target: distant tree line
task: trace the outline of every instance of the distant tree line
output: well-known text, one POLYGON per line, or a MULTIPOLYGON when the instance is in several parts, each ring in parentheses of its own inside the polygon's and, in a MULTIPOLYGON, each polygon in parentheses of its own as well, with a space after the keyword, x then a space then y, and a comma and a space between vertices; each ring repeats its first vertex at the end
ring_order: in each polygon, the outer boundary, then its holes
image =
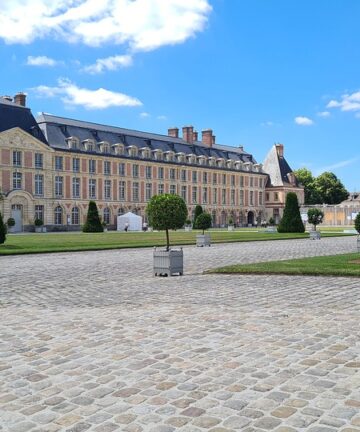
POLYGON ((304 188, 305 201, 305 205, 320 204, 338 204, 348 198, 349 194, 342 183, 333 172, 325 172, 317 177, 313 176, 310 170, 306 168, 302 168, 294 171, 295 176, 304 188))

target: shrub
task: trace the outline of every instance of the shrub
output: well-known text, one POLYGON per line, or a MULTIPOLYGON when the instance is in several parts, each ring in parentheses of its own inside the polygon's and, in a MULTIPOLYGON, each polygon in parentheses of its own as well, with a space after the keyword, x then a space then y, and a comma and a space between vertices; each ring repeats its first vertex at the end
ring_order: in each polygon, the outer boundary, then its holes
POLYGON ((285 206, 283 217, 278 226, 278 232, 283 233, 291 232, 302 233, 306 230, 301 219, 297 196, 294 192, 289 192, 286 197, 286 201, 285 206))
POLYGON ((275 221, 273 217, 270 217, 269 220, 269 222, 268 222, 270 226, 271 226, 275 225, 275 221))
POLYGON ((150 200, 147 206, 147 213, 149 220, 149 224, 156 230, 166 230, 166 250, 170 250, 169 231, 171 229, 178 229, 183 226, 187 217, 187 208, 183 199, 177 195, 169 194, 163 194, 159 195, 154 195, 150 200))
POLYGON ((7 222, 7 226, 10 227, 16 226, 15 225, 15 219, 11 217, 9 218, 8 218, 7 222))
POLYGON ((233 225, 234 223, 233 219, 230 217, 228 221, 229 226, 230 225, 233 225))
POLYGON ((210 228, 212 224, 212 219, 210 214, 205 212, 203 212, 203 213, 199 215, 195 221, 194 228, 202 230, 204 235, 204 231, 210 228))
POLYGON ((3 221, 2 215, 0 212, 0 244, 3 244, 5 242, 6 238, 6 227, 3 221))
POLYGON ((90 201, 89 204, 86 222, 85 223, 83 227, 83 232, 103 232, 103 227, 100 220, 96 203, 94 201, 90 201))
POLYGON ((322 211, 316 208, 312 208, 308 210, 307 214, 308 218, 308 222, 313 225, 315 232, 316 230, 316 226, 322 223, 323 222, 324 214, 322 211))
POLYGON ((37 227, 41 227, 43 224, 43 223, 42 219, 38 218, 37 217, 34 221, 34 225, 37 227))
POLYGON ((186 219, 185 223, 187 226, 191 226, 191 220, 190 219, 186 219))
POLYGON ((203 211, 202 206, 198 204, 199 205, 196 205, 194 213, 194 224, 196 221, 197 217, 203 213, 203 211))
POLYGON ((360 212, 359 212, 356 217, 355 220, 355 227, 356 231, 360 234, 360 212))

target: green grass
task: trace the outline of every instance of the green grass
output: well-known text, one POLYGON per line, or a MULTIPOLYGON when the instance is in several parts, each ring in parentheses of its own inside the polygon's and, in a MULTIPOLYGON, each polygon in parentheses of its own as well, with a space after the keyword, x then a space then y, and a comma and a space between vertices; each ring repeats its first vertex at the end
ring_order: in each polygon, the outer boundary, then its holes
MULTIPOLYGON (((72 233, 8 235, 5 244, 0 245, 0 255, 9 255, 35 253, 112 249, 145 247, 164 246, 165 242, 165 232, 127 232, 129 233, 111 231, 106 233, 72 233)), ((217 229, 211 231, 212 243, 251 241, 278 240, 308 238, 309 234, 290 234, 266 233, 262 230, 246 229, 238 229, 232 232, 224 230, 217 229)), ((170 240, 172 245, 184 245, 196 243, 196 234, 201 231, 186 232, 179 230, 170 234, 170 240)), ((322 235, 325 237, 338 236, 342 234, 329 232, 322 235)))
MULTIPOLYGON (((297 259, 282 261, 274 261, 250 264, 242 264, 223 267, 207 271, 206 273, 247 274, 275 274, 298 275, 334 276, 345 276, 360 277, 360 253, 347 254, 326 256, 297 259)), ((354 241, 354 247, 357 245, 354 241)))

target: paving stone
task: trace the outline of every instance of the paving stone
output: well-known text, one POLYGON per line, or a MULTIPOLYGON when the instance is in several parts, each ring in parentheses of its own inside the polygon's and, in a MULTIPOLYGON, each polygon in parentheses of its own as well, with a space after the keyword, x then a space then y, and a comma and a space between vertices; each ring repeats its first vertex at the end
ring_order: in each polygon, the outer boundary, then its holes
POLYGON ((254 425, 254 426, 267 430, 272 430, 282 422, 278 419, 271 417, 263 417, 255 422, 254 425))
POLYGON ((272 416, 280 418, 287 418, 294 414, 296 411, 296 409, 290 407, 282 406, 277 408, 273 411, 271 413, 272 416))

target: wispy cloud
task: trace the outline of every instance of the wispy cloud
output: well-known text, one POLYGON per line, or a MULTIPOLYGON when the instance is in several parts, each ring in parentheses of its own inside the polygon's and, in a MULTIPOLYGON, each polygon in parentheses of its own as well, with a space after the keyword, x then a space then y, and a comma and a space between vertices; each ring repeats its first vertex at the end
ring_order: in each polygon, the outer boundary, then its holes
POLYGON ((360 91, 349 94, 344 94, 341 96, 341 100, 337 101, 338 100, 332 100, 327 104, 327 108, 338 108, 342 111, 345 112, 355 112, 360 111, 360 91))
POLYGON ((167 120, 167 117, 164 115, 158 115, 157 118, 159 120, 167 120))
POLYGON ((37 39, 60 39, 70 43, 81 42, 90 46, 100 46, 105 44, 124 45, 134 51, 148 51, 167 45, 182 43, 189 38, 204 30, 210 13, 212 9, 208 0, 104 0, 100 1, 96 0, 13 0, 1 2, 0 19, 0 38, 7 43, 15 43, 28 44, 37 39))
POLYGON ((53 59, 46 56, 28 56, 27 59, 26 64, 30 66, 42 66, 53 67, 62 63, 62 62, 53 59))
POLYGON ((298 116, 294 118, 294 122, 298 125, 305 126, 309 126, 314 124, 313 120, 307 117, 303 116, 298 116))
POLYGON ((142 103, 139 99, 117 92, 110 91, 103 88, 92 90, 78 87, 77 85, 66 79, 58 79, 58 85, 53 87, 41 85, 31 89, 38 97, 52 97, 59 96, 66 106, 71 107, 80 106, 86 109, 103 109, 116 106, 129 106, 127 107, 141 106, 142 103))
POLYGON ((150 116, 150 114, 146 112, 142 112, 138 115, 142 118, 145 119, 145 118, 149 118, 150 116))
POLYGON ((315 176, 317 176, 326 171, 331 171, 351 165, 359 161, 359 158, 357 157, 355 158, 353 158, 337 162, 333 164, 319 168, 315 170, 314 171, 315 176))
POLYGON ((105 58, 99 59, 98 58, 94 64, 84 67, 81 71, 92 74, 98 74, 108 70, 113 71, 120 69, 118 68, 123 68, 131 66, 133 62, 132 56, 128 55, 118 55, 116 56, 112 56, 105 58))
POLYGON ((325 118, 331 117, 329 116, 331 115, 329 111, 321 111, 323 112, 319 112, 316 114, 320 117, 325 118))

